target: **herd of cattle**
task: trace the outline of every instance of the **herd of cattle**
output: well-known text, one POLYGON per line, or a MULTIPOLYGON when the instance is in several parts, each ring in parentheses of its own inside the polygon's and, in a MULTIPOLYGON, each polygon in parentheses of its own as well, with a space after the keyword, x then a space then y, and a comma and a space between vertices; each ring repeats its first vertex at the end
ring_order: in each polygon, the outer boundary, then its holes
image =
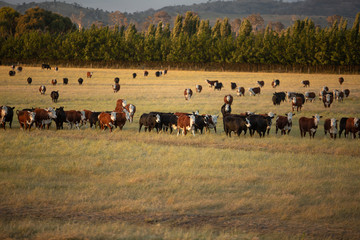
MULTIPOLYGON (((39 108, 24 109, 16 111, 21 129, 30 130, 33 125, 40 129, 45 128, 49 129, 52 122, 56 123, 56 129, 63 129, 63 123, 67 123, 71 129, 74 125, 79 129, 83 125, 89 124, 91 128, 98 126, 104 131, 107 127, 111 133, 113 128, 119 127, 121 131, 127 121, 132 122, 136 111, 135 105, 126 103, 125 99, 118 99, 114 111, 94 112, 85 109, 81 111, 73 110, 64 111, 64 107, 43 109, 39 108)), ((155 112, 145 113, 140 116, 139 123, 139 133, 144 125, 145 132, 154 129, 158 132, 162 131, 171 133, 176 130, 178 136, 181 131, 184 136, 190 130, 194 136, 198 130, 202 135, 204 128, 206 132, 214 128, 215 134, 219 115, 201 114, 197 112, 192 113, 174 112, 176 113, 155 112)), ((234 98, 230 95, 226 95, 221 109, 224 131, 230 138, 232 131, 239 136, 242 132, 246 134, 248 129, 251 137, 256 132, 262 137, 269 134, 275 114, 271 112, 264 114, 257 114, 250 112, 235 114, 231 113, 231 106, 234 98)), ((277 116, 275 121, 276 135, 280 129, 281 135, 289 134, 292 128, 292 120, 295 108, 299 111, 305 102, 313 102, 316 97, 315 92, 305 92, 305 94, 293 92, 275 92, 272 98, 273 104, 278 105, 286 100, 292 103, 292 111, 283 116, 277 116)), ((324 120, 324 134, 330 133, 331 138, 335 139, 338 133, 340 138, 343 131, 347 137, 351 133, 353 138, 360 134, 360 119, 353 117, 340 119, 340 128, 338 132, 338 121, 334 118, 324 120)), ((330 107, 334 99, 340 101, 349 96, 350 91, 346 89, 342 91, 337 90, 331 91, 325 85, 319 92, 319 99, 323 101, 325 107, 330 107)), ((304 117, 299 118, 299 125, 301 137, 305 137, 306 133, 313 138, 317 130, 321 117, 317 114, 310 118, 304 117)), ((14 107, 6 106, 0 106, 0 124, 5 130, 6 122, 11 127, 14 114, 14 107)), ((265 85, 264 81, 257 81, 259 87, 249 88, 249 95, 253 96, 261 94, 261 88, 265 85)), ((236 83, 230 82, 231 89, 236 91, 237 96, 245 96, 245 87, 238 87, 236 83)), ((210 87, 220 91, 224 86, 220 81, 205 80, 210 87)), ((188 88, 184 90, 184 98, 189 101, 194 93, 188 88)), ((119 78, 114 78, 113 92, 120 91, 119 78)), ((59 91, 52 91, 50 95, 53 101, 57 102, 59 95, 59 91)), ((47 88, 43 84, 39 89, 40 94, 45 94, 47 88)), ((280 85, 280 80, 275 80, 270 84, 274 88, 280 85)), ((155 72, 156 77, 166 74, 168 70, 155 72)), ((306 80, 301 82, 305 88, 310 86, 310 81, 306 80)), ((196 92, 201 93, 202 85, 196 85, 196 92)), ((48 64, 43 64, 41 69, 52 69, 48 64)), ((93 77, 93 72, 87 72, 87 78, 93 77)), ((56 85, 58 80, 52 79, 51 84, 56 85)), ((67 84, 69 79, 63 78, 63 84, 67 84)), ((340 85, 344 82, 344 78, 339 78, 340 85)), ((79 78, 78 83, 82 85, 83 79, 79 78)), ((30 85, 32 80, 29 76, 27 81, 30 85)), ((144 77, 148 76, 148 71, 144 71, 144 77)), ((22 67, 18 67, 17 72, 22 71, 22 67)), ((133 78, 136 78, 137 74, 133 72, 133 78)), ((13 73, 16 68, 13 66, 13 73)))

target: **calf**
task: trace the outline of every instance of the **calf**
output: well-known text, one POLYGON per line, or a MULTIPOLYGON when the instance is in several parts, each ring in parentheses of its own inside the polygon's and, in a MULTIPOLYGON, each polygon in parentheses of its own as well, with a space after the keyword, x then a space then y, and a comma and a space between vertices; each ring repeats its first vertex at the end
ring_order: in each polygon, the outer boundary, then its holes
POLYGON ((218 83, 218 80, 215 80, 211 81, 207 79, 205 81, 208 83, 209 87, 213 88, 212 87, 216 84, 214 83, 218 83))
POLYGON ((350 117, 352 118, 342 118, 340 121, 340 125, 339 138, 340 138, 343 131, 345 130, 345 139, 349 133, 351 133, 353 134, 353 138, 356 138, 356 134, 360 132, 360 119, 358 118, 354 118, 350 117))
POLYGON ((233 82, 229 83, 231 84, 231 89, 234 90, 237 88, 237 84, 233 82))
POLYGON ((292 126, 292 118, 295 114, 294 115, 291 111, 284 116, 278 116, 276 119, 276 135, 278 131, 280 128, 281 134, 282 135, 286 135, 286 130, 288 135, 289 134, 291 130, 292 126))
POLYGON ((257 87, 253 88, 249 88, 250 96, 254 96, 258 94, 260 94, 261 90, 260 87, 257 87))
POLYGON ((323 103, 325 108, 330 108, 331 105, 333 101, 333 95, 328 93, 324 96, 326 97, 323 97, 323 103))
POLYGON ((314 102, 316 98, 316 96, 315 92, 305 92, 305 97, 306 101, 314 102))
POLYGON ((56 79, 52 79, 51 81, 52 85, 56 85, 57 84, 57 80, 56 79))
POLYGON ((79 85, 82 85, 83 84, 83 80, 84 79, 80 78, 78 80, 79 85))
POLYGON ((335 118, 329 119, 330 118, 326 119, 325 120, 324 125, 324 129, 325 135, 329 132, 331 138, 332 138, 336 139, 337 131, 338 133, 337 120, 335 118))
POLYGON ((195 130, 194 126, 195 122, 195 115, 189 115, 191 116, 185 115, 181 115, 178 117, 177 126, 177 133, 178 137, 180 134, 180 128, 182 131, 182 135, 186 135, 187 133, 187 131, 192 131, 193 136, 195 136, 195 130))
POLYGON ((30 77, 27 78, 27 83, 30 85, 32 82, 32 78, 30 77))
POLYGON ((159 132, 160 122, 161 124, 160 115, 158 114, 145 114, 145 113, 141 115, 139 121, 139 132, 140 132, 143 125, 144 125, 146 133, 147 129, 148 129, 150 133, 152 129, 155 128, 156 128, 157 132, 159 132))
POLYGON ((120 89, 120 84, 116 83, 113 85, 112 86, 114 93, 118 92, 120 89))
POLYGON ((341 86, 343 84, 344 80, 343 76, 342 78, 341 76, 338 80, 341 86))
POLYGON ((105 130, 105 127, 108 127, 110 132, 112 132, 112 127, 116 126, 115 125, 116 117, 117 113, 115 112, 108 113, 104 112, 103 112, 98 115, 99 124, 101 129, 101 130, 105 130))
POLYGON ((316 131, 318 127, 319 121, 320 123, 320 118, 322 118, 322 116, 320 116, 317 114, 311 118, 303 117, 302 116, 299 120, 299 125, 301 137, 305 137, 306 133, 308 132, 310 136, 310 140, 312 136, 313 139, 314 138, 316 131))
POLYGON ((64 110, 64 107, 60 107, 55 109, 56 115, 57 116, 55 120, 57 130, 63 129, 63 123, 66 122, 66 114, 64 110))
POLYGON ((229 94, 230 95, 225 95, 224 100, 225 104, 227 104, 231 105, 233 101, 233 96, 229 94))
POLYGON ((302 104, 303 106, 302 99, 299 97, 294 97, 292 100, 292 110, 293 112, 296 106, 297 112, 299 111, 299 108, 301 112, 302 104))
POLYGON ((243 130, 245 136, 247 132, 247 129, 251 127, 250 121, 246 118, 238 117, 231 115, 229 115, 224 118, 224 128, 225 132, 228 137, 231 137, 231 132, 233 132, 239 136, 243 130))
POLYGON ((196 85, 196 91, 197 93, 201 93, 202 89, 202 86, 200 85, 196 85))
POLYGON ((244 96, 245 91, 244 87, 238 87, 237 90, 237 96, 244 96))
POLYGON ((46 91, 46 87, 43 85, 41 85, 39 89, 39 92, 42 94, 40 95, 44 95, 46 91))
POLYGON ((76 124, 74 125, 78 128, 76 129, 80 129, 80 127, 79 125, 85 120, 85 116, 84 112, 82 112, 74 110, 68 110, 70 111, 65 111, 66 117, 66 121, 68 124, 70 129, 72 129, 73 125, 76 124))
POLYGON ((273 80, 271 84, 272 87, 275 88, 280 85, 280 81, 277 79, 275 80, 273 80))
POLYGON ((87 78, 91 78, 93 76, 93 72, 87 72, 87 78))
POLYGON ((223 84, 220 82, 216 82, 214 85, 214 90, 220 90, 220 92, 223 87, 223 84))
POLYGON ((68 78, 63 78, 63 85, 67 85, 68 83, 68 78))
POLYGON ((192 96, 193 93, 191 89, 189 88, 188 88, 184 90, 184 94, 185 100, 190 100, 192 96))
POLYGON ((51 95, 52 100, 54 103, 57 102, 57 101, 59 97, 59 92, 57 91, 52 91, 50 97, 51 95))
POLYGON ((310 81, 308 80, 304 80, 302 81, 303 87, 310 87, 310 81))
POLYGON ((23 129, 21 130, 25 130, 29 129, 30 132, 30 130, 32 125, 35 119, 35 113, 30 111, 21 111, 17 110, 16 113, 18 115, 18 119, 20 126, 23 129))
POLYGON ((43 109, 37 108, 34 110, 35 116, 35 121, 34 121, 37 127, 41 129, 46 127, 44 126, 47 126, 47 129, 49 129, 52 121, 54 118, 54 121, 57 117, 56 113, 54 109, 50 107, 51 108, 43 109))
POLYGON ((262 88, 264 85, 264 81, 257 81, 258 85, 262 88))

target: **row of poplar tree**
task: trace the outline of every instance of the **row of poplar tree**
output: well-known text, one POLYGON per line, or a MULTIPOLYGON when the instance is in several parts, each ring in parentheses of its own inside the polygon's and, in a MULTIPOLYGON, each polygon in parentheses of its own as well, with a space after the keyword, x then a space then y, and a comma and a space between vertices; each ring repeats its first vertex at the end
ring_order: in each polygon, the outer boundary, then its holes
POLYGON ((11 34, 0 34, 0 60, 45 62, 60 61, 75 61, 90 62, 113 61, 143 63, 150 62, 173 63, 225 63, 270 64, 292 65, 297 64, 310 66, 323 65, 349 66, 360 65, 360 34, 359 29, 360 13, 358 13, 352 26, 348 27, 347 20, 336 21, 331 27, 323 28, 315 25, 311 19, 297 20, 288 28, 279 32, 272 29, 270 25, 261 30, 254 29, 248 20, 244 19, 238 32, 233 33, 228 18, 218 20, 212 27, 208 20, 202 20, 192 12, 187 12, 184 16, 178 15, 172 28, 167 24, 160 22, 156 25, 150 25, 146 31, 138 32, 135 25, 108 27, 98 27, 94 25, 90 28, 78 30, 72 26, 67 29, 61 31, 31 28, 26 28, 20 33, 16 31, 16 26, 11 34))

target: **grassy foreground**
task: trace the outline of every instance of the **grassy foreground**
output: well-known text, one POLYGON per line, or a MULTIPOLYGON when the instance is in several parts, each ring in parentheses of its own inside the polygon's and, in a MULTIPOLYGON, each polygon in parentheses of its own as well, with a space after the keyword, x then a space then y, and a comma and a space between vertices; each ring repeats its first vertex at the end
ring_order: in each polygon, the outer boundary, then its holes
POLYGON ((269 137, 263 139, 246 136, 226 138, 220 121, 217 133, 180 137, 174 135, 137 132, 139 115, 144 112, 155 111, 189 111, 198 110, 202 113, 219 114, 225 93, 233 93, 229 88, 231 80, 247 88, 256 86, 256 80, 265 80, 263 95, 256 97, 235 98, 233 112, 247 111, 285 113, 291 109, 288 102, 276 107, 271 104, 271 80, 277 78, 282 82, 278 91, 305 91, 299 81, 307 79, 311 81, 311 90, 317 91, 325 84, 331 89, 339 88, 336 75, 266 74, 203 72, 170 72, 167 76, 156 78, 151 70, 149 78, 143 78, 139 70, 125 70, 95 69, 93 80, 85 79, 86 69, 61 69, 57 72, 41 70, 37 68, 25 68, 13 78, 8 77, 8 68, 0 66, 0 104, 14 106, 18 109, 32 107, 64 106, 68 109, 113 110, 117 98, 124 98, 138 107, 135 122, 131 124, 126 124, 123 131, 116 130, 112 133, 86 128, 79 130, 57 130, 22 132, 14 116, 14 129, 0 130, 0 239, 351 239, 360 239, 360 158, 359 140, 343 139, 331 140, 323 134, 322 122, 314 140, 300 138, 297 121, 300 116, 310 116, 317 112, 326 117, 359 116, 360 76, 345 76, 344 88, 351 89, 350 98, 341 103, 335 103, 329 110, 325 110, 320 102, 305 104, 303 111, 295 116, 294 129, 289 136, 276 136, 273 128, 269 137), (189 102, 185 102, 182 93, 185 86, 194 89, 195 84, 202 84, 204 89, 201 94, 195 94, 189 102), (205 78, 224 81, 225 89, 221 92, 215 92, 205 87, 205 78), (69 77, 69 86, 50 86, 51 77, 61 82, 62 77, 69 77), (120 77, 121 91, 115 95, 111 89, 114 77, 120 77), (52 89, 61 91, 58 104, 52 103, 49 95, 52 89), (46 84, 48 90, 46 96, 40 96, 38 90, 39 84, 46 84), (77 77, 84 77, 84 86, 77 86, 77 77), (30 75, 33 79, 33 84, 28 86, 25 79, 30 75), (138 71, 138 79, 132 80, 130 74, 138 71))

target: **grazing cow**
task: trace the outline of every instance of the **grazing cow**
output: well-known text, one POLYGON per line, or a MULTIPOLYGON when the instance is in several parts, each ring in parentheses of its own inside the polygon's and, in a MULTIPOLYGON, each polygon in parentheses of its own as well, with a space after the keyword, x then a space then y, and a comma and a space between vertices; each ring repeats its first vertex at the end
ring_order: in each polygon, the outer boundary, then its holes
POLYGON ((324 98, 323 96, 323 103, 325 108, 326 108, 328 107, 329 109, 333 101, 333 95, 329 93, 328 92, 325 96, 324 98))
POLYGON ((119 83, 120 79, 117 77, 114 78, 114 83, 117 84, 119 83))
POLYGON ((292 100, 292 110, 293 112, 296 106, 297 112, 299 111, 299 108, 301 112, 302 104, 303 106, 302 99, 299 97, 294 97, 292 100))
POLYGON ((18 115, 18 119, 20 126, 23 129, 21 130, 25 130, 29 129, 30 132, 30 130, 32 125, 35 119, 35 113, 30 111, 21 111, 17 110, 16 113, 18 115))
POLYGON ((78 80, 79 85, 82 85, 83 84, 83 80, 84 79, 80 78, 78 80))
POLYGON ((214 90, 220 90, 220 92, 223 87, 223 84, 220 82, 216 82, 214 85, 214 90))
POLYGON ((202 89, 202 86, 200 85, 196 85, 196 91, 197 93, 201 93, 202 89))
POLYGON ((230 95, 225 95, 224 98, 224 103, 227 104, 231 105, 233 102, 233 96, 229 94, 230 95))
POLYGON ((137 75, 138 74, 134 73, 132 75, 134 80, 137 76, 137 75))
POLYGON ((231 132, 233 132, 239 136, 243 130, 245 136, 247 132, 247 129, 251 127, 251 124, 248 118, 237 117, 232 115, 228 115, 227 117, 226 115, 223 121, 224 123, 224 128, 226 135, 226 136, 231 137, 231 132))
POLYGON ((96 125, 99 120, 98 117, 101 113, 102 112, 92 112, 90 117, 89 119, 90 127, 91 129, 94 125, 95 127, 96 129, 96 125))
POLYGON ((273 105, 280 105, 281 101, 280 95, 279 97, 276 93, 273 93, 273 95, 272 99, 273 105))
POLYGON ((123 112, 115 112, 116 114, 116 118, 114 124, 115 122, 115 128, 118 127, 121 131, 124 125, 125 125, 126 121, 130 121, 130 115, 129 113, 125 108, 123 112))
POLYGON ((264 81, 257 81, 257 83, 260 87, 261 89, 264 85, 264 81))
POLYGON ((189 115, 181 115, 178 117, 177 126, 177 134, 179 137, 180 133, 180 128, 182 131, 182 135, 186 135, 187 133, 187 131, 192 131, 193 136, 195 136, 195 128, 194 123, 195 125, 195 115, 191 114, 193 115, 187 116, 189 115))
POLYGON ((316 96, 315 92, 305 92, 305 97, 306 101, 314 102, 316 98, 316 96))
POLYGON ((356 138, 356 134, 360 132, 360 119, 351 117, 352 118, 341 118, 340 122, 340 126, 339 137, 340 138, 343 131, 345 130, 345 139, 349 133, 352 133, 353 138, 356 138))
POLYGON ((276 119, 276 135, 278 131, 280 128, 281 134, 282 135, 286 135, 286 130, 288 135, 289 134, 291 130, 292 126, 292 117, 296 114, 294 114, 291 112, 288 113, 284 115, 286 116, 278 116, 276 119))
POLYGON ((156 71, 155 74, 156 77, 160 77, 161 76, 161 72, 160 71, 156 71))
POLYGON ((259 134, 260 138, 263 137, 265 137, 266 130, 271 126, 271 117, 266 117, 259 115, 251 115, 246 119, 248 119, 250 123, 249 131, 251 137, 255 132, 255 131, 259 134))
POLYGON ((112 86, 114 93, 118 92, 120 89, 120 84, 116 83, 113 85, 112 86))
POLYGON ((48 130, 49 129, 52 121, 54 118, 54 121, 57 117, 55 110, 53 108, 49 107, 50 108, 44 109, 37 108, 34 110, 35 116, 35 123, 37 127, 41 129, 45 128, 46 125, 48 130))
POLYGON ((343 91, 346 98, 349 96, 350 92, 350 90, 348 89, 347 89, 343 90, 343 91))
POLYGON ((344 80, 343 76, 342 78, 341 76, 338 80, 341 86, 343 84, 344 80))
POLYGON ((129 114, 129 119, 128 119, 131 124, 133 122, 133 118, 136 111, 136 106, 132 104, 127 104, 125 107, 125 108, 129 114))
POLYGON ((310 81, 308 80, 304 80, 302 81, 303 87, 310 87, 310 81))
POLYGON ((329 132, 331 138, 332 138, 336 139, 337 131, 338 133, 337 120, 335 118, 329 119, 330 118, 326 119, 325 120, 324 125, 324 129, 325 135, 329 132))
POLYGON ((250 96, 254 96, 261 93, 261 88, 259 87, 255 87, 253 88, 249 88, 249 90, 250 96))
POLYGON ((208 83, 209 87, 213 88, 212 87, 216 84, 214 83, 218 83, 218 80, 215 80, 211 81, 206 79, 205 81, 208 83))
POLYGON ((63 85, 67 85, 68 83, 68 78, 63 78, 63 85))
POLYGON ((193 93, 191 89, 189 88, 188 88, 184 90, 184 94, 185 100, 190 100, 192 96, 193 93))
POLYGON ((144 71, 144 77, 147 77, 149 73, 148 71, 144 71))
POLYGON ((105 127, 108 127, 110 132, 112 132, 112 128, 115 127, 116 116, 117 114, 116 112, 106 113, 107 112, 103 112, 98 115, 99 124, 101 129, 101 130, 105 130, 105 127))
POLYGON ((85 113, 80 111, 72 110, 68 110, 70 111, 65 111, 66 117, 66 122, 67 122, 70 129, 72 129, 73 125, 76 124, 74 125, 78 128, 76 129, 80 129, 80 126, 79 126, 85 119, 85 113))
POLYGON ((271 84, 272 87, 275 88, 280 85, 280 81, 277 79, 275 80, 273 80, 271 84))
POLYGON ((231 89, 234 90, 237 88, 237 84, 233 82, 231 82, 231 89))
POLYGON ((51 70, 51 68, 49 64, 42 64, 42 69, 46 69, 45 68, 48 70, 51 70))
POLYGON ((308 132, 310 136, 310 140, 312 136, 313 139, 314 137, 318 127, 319 121, 320 123, 320 118, 322 118, 322 116, 319 116, 317 113, 314 117, 313 115, 312 118, 302 117, 299 120, 299 125, 301 137, 305 137, 306 133, 308 132))
POLYGON ((32 82, 32 78, 30 77, 27 78, 27 83, 30 85, 32 82))
POLYGON ((237 96, 244 96, 245 91, 244 87, 238 87, 237 90, 237 96))
POLYGON ((158 114, 149 114, 143 113, 145 114, 142 114, 139 120, 139 132, 140 132, 143 125, 144 125, 146 133, 147 129, 148 129, 150 133, 152 129, 155 128, 156 128, 157 132, 159 132, 159 130, 161 122, 160 115, 158 114))
POLYGON ((93 72, 87 72, 87 78, 92 78, 93 74, 93 72))
POLYGON ((39 89, 39 92, 42 94, 40 95, 44 95, 46 91, 46 87, 43 85, 41 85, 39 89))
POLYGON ((51 81, 52 85, 56 85, 57 84, 57 80, 56 79, 52 79, 51 81))
POLYGON ((52 91, 50 96, 51 96, 53 102, 57 102, 59 97, 59 92, 57 91, 52 91))
POLYGON ((126 107, 127 103, 125 99, 118 99, 116 105, 115 111, 118 112, 122 112, 122 109, 126 107))
POLYGON ((15 76, 16 72, 12 70, 10 71, 9 72, 9 76, 15 76))
POLYGON ((338 95, 338 101, 341 102, 343 101, 344 97, 344 92, 342 91, 340 91, 338 95))
POLYGON ((66 122, 66 114, 64 110, 64 107, 60 107, 55 109, 56 115, 57 116, 55 120, 57 130, 63 129, 63 123, 66 122))

